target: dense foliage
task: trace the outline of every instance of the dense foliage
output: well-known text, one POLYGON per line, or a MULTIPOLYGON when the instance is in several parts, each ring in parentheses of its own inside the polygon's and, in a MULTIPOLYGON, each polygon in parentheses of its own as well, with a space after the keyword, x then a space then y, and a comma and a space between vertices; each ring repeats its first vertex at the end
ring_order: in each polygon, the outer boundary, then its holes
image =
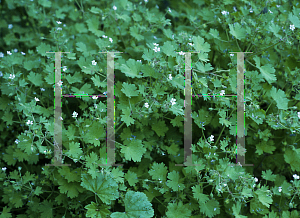
POLYGON ((262 217, 266 218, 285 217, 300 217, 300 188, 299 176, 300 166, 300 149, 297 144, 300 130, 299 51, 300 5, 298 1, 194 0, 163 1, 153 0, 119 0, 109 1, 87 0, 0 0, 0 79, 1 83, 0 126, 0 194, 1 218, 54 217, 111 217, 115 218, 152 217, 262 217), (107 55, 100 51, 120 51, 115 54, 115 84, 116 162, 124 167, 98 167, 106 162, 106 99, 84 97, 62 98, 63 152, 63 162, 71 167, 44 166, 53 161, 54 113, 54 71, 55 55, 46 51, 62 51, 71 53, 62 55, 62 94, 101 94, 106 92, 107 55), (254 167, 228 166, 236 161, 236 97, 225 96, 215 97, 193 97, 192 111, 193 125, 193 161, 203 166, 179 167, 174 164, 183 164, 184 100, 184 52, 201 51, 192 55, 192 94, 236 94, 237 74, 237 56, 228 52, 254 52, 245 54, 245 115, 246 163, 252 163, 254 167))

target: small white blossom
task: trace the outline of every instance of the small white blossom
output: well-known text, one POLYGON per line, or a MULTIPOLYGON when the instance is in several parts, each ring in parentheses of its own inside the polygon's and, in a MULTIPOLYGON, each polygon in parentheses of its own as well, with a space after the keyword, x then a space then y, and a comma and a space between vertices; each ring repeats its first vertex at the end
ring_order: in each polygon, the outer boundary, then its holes
POLYGON ((98 96, 93 96, 92 98, 96 100, 97 98, 98 100, 98 96))
POLYGON ((224 15, 229 14, 229 12, 225 11, 220 12, 224 15))
POLYGON ((293 175, 294 179, 298 180, 299 178, 300 177, 296 174, 293 175))
POLYGON ((296 113, 298 114, 298 118, 300 119, 300 112, 296 113))
POLYGON ((179 51, 179 55, 185 55, 185 53, 181 51, 180 53, 179 51))
POLYGON ((57 24, 61 24, 63 22, 57 21, 56 20, 57 24))
POLYGON ((279 6, 281 5, 276 5, 277 8, 281 7, 279 6))
POLYGON ((15 53, 18 52, 18 49, 15 48, 14 51, 15 53))
POLYGON ((142 61, 140 60, 138 60, 136 61, 142 63, 142 61))
POLYGON ((96 63, 94 59, 92 62, 92 65, 96 65, 97 63, 97 61, 96 63))
POLYGON ((153 45, 157 47, 158 46, 160 45, 156 43, 153 43, 153 45))
POLYGON ((66 24, 63 24, 64 27, 66 27, 66 24))
POLYGON ((8 168, 4 167, 3 166, 2 171, 6 171, 6 169, 8 168))
POLYGON ((173 75, 169 74, 169 80, 172 80, 172 76, 173 75))
POLYGON ((149 107, 149 104, 147 103, 146 102, 144 106, 147 108, 149 107))
POLYGON ((28 125, 32 125, 33 123, 34 122, 29 120, 25 123, 28 125))
POLYGON ((221 90, 220 96, 221 95, 222 97, 225 93, 225 90, 221 90))
POLYGON ((20 142, 17 138, 15 141, 16 145, 17 144, 20 142))
POLYGON ((78 113, 74 111, 72 115, 72 117, 76 118, 78 114, 78 113))
POLYGON ((160 48, 156 47, 153 49, 155 52, 160 51, 160 48))
POLYGON ((107 38, 107 36, 103 35, 102 36, 103 38, 107 38))
POLYGON ((272 15, 273 12, 269 10, 269 11, 272 15))
POLYGON ((290 29, 293 31, 295 29, 294 25, 290 25, 290 29))
POLYGON ((41 101, 39 99, 35 97, 35 101, 41 101))
POLYGON ((282 190, 282 187, 279 187, 279 192, 283 191, 282 190))
POLYGON ((234 54, 230 54, 230 56, 234 56, 234 54))
POLYGON ((113 9, 113 10, 117 10, 117 8, 114 4, 113 9))
POLYGON ((14 79, 15 77, 15 75, 14 74, 10 74, 9 79, 14 79))
POLYGON ((8 26, 8 29, 12 29, 13 27, 12 23, 11 25, 10 23, 8 26))
POLYGON ((21 52, 22 55, 25 55, 27 53, 21 52))
POLYGON ((12 53, 9 51, 7 51, 7 54, 11 55, 12 53))
POLYGON ((57 84, 59 85, 57 86, 60 86, 64 83, 60 80, 57 84))
POLYGON ((22 168, 23 167, 18 167, 19 172, 22 168))
POLYGON ((4 55, 1 51, 0 53, 0 56, 1 58, 5 56, 4 55))
POLYGON ((172 105, 175 105, 176 104, 175 100, 176 102, 176 99, 172 98, 170 102, 171 102, 172 105))
POLYGON ((61 120, 64 120, 62 119, 64 118, 60 117, 61 120))
POLYGON ((171 13, 171 9, 169 7, 168 11, 171 13))
POLYGON ((214 141, 214 136, 212 134, 210 137, 210 141, 214 141))
POLYGON ((155 39, 157 39, 157 37, 155 36, 152 37, 155 39))
POLYGON ((254 180, 255 178, 255 182, 258 182, 258 178, 255 177, 254 180))
POLYGON ((106 92, 102 93, 105 95, 108 93, 106 92))
POLYGON ((195 45, 191 43, 187 43, 189 44, 188 45, 193 46, 195 45))
POLYGON ((112 44, 113 40, 112 37, 111 39, 110 37, 109 40, 112 44))
POLYGON ((147 0, 143 0, 147 3, 149 1, 147 0))
POLYGON ((45 89, 43 88, 41 88, 41 91, 45 91, 45 89))
POLYGON ((67 66, 63 66, 63 71, 65 72, 67 70, 67 66))
POLYGON ((58 27, 57 30, 62 30, 62 28, 60 27, 58 27))

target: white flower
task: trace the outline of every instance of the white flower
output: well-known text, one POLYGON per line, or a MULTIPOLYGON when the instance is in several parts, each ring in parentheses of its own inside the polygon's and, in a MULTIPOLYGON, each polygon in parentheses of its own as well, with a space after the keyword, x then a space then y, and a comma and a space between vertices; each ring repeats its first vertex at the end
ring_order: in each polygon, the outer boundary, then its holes
POLYGON ((64 83, 60 80, 57 84, 59 85, 57 86, 60 86, 64 83))
POLYGON ((64 120, 62 119, 64 118, 60 117, 61 120, 64 120))
POLYGON ((175 105, 176 104, 175 100, 176 102, 176 99, 172 98, 170 102, 171 102, 172 105, 175 105))
POLYGON ((277 8, 281 7, 279 6, 281 5, 276 5, 277 8))
POLYGON ((112 37, 111 39, 110 37, 109 40, 112 44, 113 40, 112 37))
POLYGON ((9 51, 7 51, 7 54, 11 55, 12 53, 9 51))
POLYGON ((5 56, 4 55, 1 51, 0 53, 0 56, 1 58, 5 56))
POLYGON ((45 89, 43 88, 41 88, 41 91, 45 91, 45 89))
POLYGON ((114 4, 113 9, 116 10, 117 10, 117 8, 114 4))
POLYGON ((107 38, 107 36, 103 35, 102 36, 103 38, 107 38))
POLYGON ((140 60, 138 60, 136 61, 142 63, 142 61, 140 60))
POLYGON ((102 93, 105 95, 108 93, 106 92, 102 93))
POLYGON ((22 168, 23 167, 18 167, 19 172, 22 168))
POLYGON ((14 51, 15 53, 18 52, 18 49, 15 48, 14 51))
POLYGON ((290 25, 290 29, 293 31, 295 29, 294 25, 290 25))
POLYGON ((187 43, 189 44, 188 45, 193 46, 195 45, 191 43, 187 43))
POLYGON ((221 95, 222 97, 225 93, 225 90, 221 90, 220 96, 221 95))
POLYGON ((143 0, 147 3, 149 1, 147 0, 143 0))
POLYGON ((92 62, 92 65, 96 65, 97 63, 97 61, 96 63, 94 59, 92 62))
POLYGON ((298 118, 300 119, 300 112, 296 113, 298 114, 298 118))
POLYGON ((279 192, 283 191, 282 190, 282 187, 279 187, 279 192))
POLYGON ((10 74, 9 79, 14 79, 15 77, 15 75, 14 74, 10 74))
POLYGON ((64 27, 66 27, 66 24, 63 24, 64 27))
POLYGON ((17 138, 15 141, 16 145, 17 144, 20 142, 17 138))
POLYGON ((156 47, 153 49, 155 52, 160 51, 160 48, 156 47))
POLYGON ((3 170, 1 171, 6 171, 7 168, 5 167, 1 169, 3 170))
POLYGON ((254 180, 255 178, 255 182, 258 182, 258 178, 255 177, 254 180))
POLYGON ((155 46, 159 46, 159 44, 155 43, 152 44, 155 46))
POLYGON ((169 74, 169 79, 172 80, 172 76, 173 75, 169 74))
POLYGON ((67 70, 67 66, 63 66, 63 71, 65 72, 67 70))
POLYGON ((34 122, 29 120, 25 123, 28 125, 32 125, 33 123, 34 122))
POLYGON ((35 97, 35 101, 41 101, 39 99, 35 97))
POLYGON ((158 37, 154 36, 153 35, 154 39, 158 39, 156 38, 158 37))
POLYGON ((78 114, 78 113, 74 111, 72 115, 72 117, 76 118, 78 114))
POLYGON ((298 181, 299 177, 297 174, 295 174, 293 175, 294 179, 297 179, 298 181))
POLYGON ((21 52, 22 55, 25 55, 27 53, 21 52))
POLYGON ((230 56, 234 56, 234 54, 230 54, 230 56))
POLYGON ((8 29, 12 29, 13 27, 12 23, 11 25, 10 23, 8 26, 8 29))
POLYGON ((179 51, 179 55, 185 55, 185 53, 181 51, 180 53, 179 51))
POLYGON ((210 141, 214 141, 214 136, 212 134, 210 137, 210 141))
POLYGON ((171 9, 169 7, 168 11, 171 13, 171 9))
POLYGON ((146 102, 144 106, 147 108, 149 107, 149 104, 147 103, 146 102))
POLYGON ((57 24, 61 24, 63 22, 57 21, 56 20, 57 24))
POLYGON ((220 12, 224 15, 229 14, 229 12, 225 11, 220 12))
POLYGON ((95 99, 98 99, 98 96, 94 96, 91 98, 95 99))
POLYGON ((2 71, 0 71, 0 77, 4 76, 3 75, 2 71))
POLYGON ((62 30, 62 28, 60 27, 58 27, 57 30, 62 30))

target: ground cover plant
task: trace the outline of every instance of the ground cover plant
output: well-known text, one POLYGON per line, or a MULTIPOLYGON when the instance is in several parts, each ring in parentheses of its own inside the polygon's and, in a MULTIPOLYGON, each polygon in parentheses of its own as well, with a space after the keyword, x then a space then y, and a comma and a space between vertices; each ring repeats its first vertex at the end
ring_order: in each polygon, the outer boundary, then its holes
POLYGON ((300 5, 298 1, 192 0, 187 1, 129 0, 99 1, 93 0, 19 0, 0 0, 0 7, 0 103, 0 207, 0 218, 51 217, 120 217, 125 218, 170 217, 261 217, 266 218, 285 217, 299 217, 300 170, 299 125, 300 114, 299 73, 300 5), (54 118, 54 71, 55 55, 49 51, 71 52, 62 54, 62 72, 61 85, 63 94, 106 94, 107 54, 98 52, 119 51, 115 55, 115 152, 116 162, 124 166, 97 166, 106 163, 106 129, 107 101, 105 97, 84 97, 62 98, 62 151, 63 163, 71 166, 44 166, 53 162, 54 118), (255 167, 231 166, 236 160, 236 117, 237 99, 226 94, 236 94, 237 80, 237 60, 235 52, 253 52, 245 55, 245 121, 246 163, 252 163, 255 167), (174 166, 184 162, 184 122, 185 52, 201 52, 192 54, 192 94, 214 94, 220 97, 193 97, 192 114, 193 123, 192 140, 193 162, 202 166, 174 166))

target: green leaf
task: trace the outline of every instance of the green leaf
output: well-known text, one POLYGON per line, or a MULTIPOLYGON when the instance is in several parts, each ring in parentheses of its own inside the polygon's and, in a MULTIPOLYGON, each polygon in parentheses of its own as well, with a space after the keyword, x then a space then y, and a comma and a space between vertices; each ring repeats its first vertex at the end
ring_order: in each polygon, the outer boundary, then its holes
POLYGON ((90 10, 91 13, 97 14, 102 13, 102 10, 97 7, 95 7, 93 6, 90 10))
POLYGON ((134 119, 130 117, 131 113, 131 109, 129 108, 125 108, 127 109, 122 110, 122 113, 125 115, 121 115, 121 121, 124 121, 127 126, 130 126, 132 123, 133 125, 135 120, 134 119))
POLYGON ((300 28, 300 22, 298 17, 292 14, 292 12, 290 12, 289 15, 289 17, 288 17, 291 22, 292 22, 295 27, 296 28, 300 28))
POLYGON ((76 45, 76 47, 77 45, 76 50, 83 53, 84 57, 90 56, 89 55, 89 53, 86 46, 83 42, 77 42, 76 45))
POLYGON ((86 208, 84 209, 87 209, 86 217, 97 218, 105 218, 109 216, 110 212, 106 207, 102 205, 100 206, 93 202, 92 202, 84 207, 86 208))
POLYGON ((47 8, 51 7, 52 3, 50 0, 38 0, 38 3, 44 7, 49 7, 47 8))
POLYGON ((139 92, 138 92, 136 87, 135 84, 129 84, 126 82, 124 82, 122 86, 124 87, 121 90, 124 94, 130 98, 133 96, 138 96, 139 94, 139 92))
POLYGON ((41 74, 37 74, 31 71, 27 77, 30 82, 31 82, 36 86, 41 86, 43 83, 43 79, 41 74))
POLYGON ((180 182, 184 179, 180 178, 179 177, 179 172, 173 170, 172 172, 168 173, 168 177, 167 186, 169 187, 174 191, 180 191, 184 189, 185 187, 186 186, 182 183, 180 182))
POLYGON ((148 171, 150 176, 152 176, 152 179, 157 180, 165 181, 166 180, 166 176, 168 171, 167 168, 163 162, 159 163, 154 162, 151 168, 152 169, 148 171))
POLYGON ((139 217, 148 218, 152 218, 154 215, 154 211, 152 207, 152 205, 149 201, 145 193, 140 192, 128 191, 125 196, 125 212, 115 212, 111 214, 111 218, 135 218, 139 217))
POLYGON ((205 203, 200 203, 200 212, 203 212, 201 213, 205 214, 205 216, 210 218, 216 216, 214 215, 220 214, 219 202, 213 199, 210 200, 204 204, 205 203))
POLYGON ((279 89, 278 90, 273 86, 271 89, 270 93, 271 97, 275 100, 277 104, 277 108, 279 109, 286 110, 288 109, 288 104, 289 100, 286 97, 285 92, 279 89))
POLYGON ((134 37, 137 41, 140 41, 144 39, 144 36, 139 34, 139 28, 136 26, 131 26, 130 29, 129 34, 130 32, 130 35, 134 37))
POLYGON ((270 84, 276 81, 277 79, 275 75, 275 69, 271 64, 267 64, 267 65, 259 67, 260 71, 262 74, 265 80, 270 84))
POLYGON ((241 210, 241 204, 242 206, 241 202, 238 201, 235 205, 232 206, 232 210, 235 217, 236 218, 247 218, 247 216, 239 215, 241 210))
POLYGON ((273 201, 272 196, 267 192, 268 188, 264 186, 262 187, 261 188, 256 190, 255 193, 258 197, 259 201, 264 205, 269 208, 273 201))
POLYGON ((100 173, 96 172, 96 178, 94 179, 89 175, 83 175, 82 173, 82 179, 81 186, 88 190, 93 192, 94 193, 106 204, 110 204, 112 200, 116 200, 119 196, 118 189, 118 185, 115 180, 114 181, 110 175, 104 175, 100 173))
POLYGON ((69 182, 65 179, 61 178, 62 179, 58 179, 58 183, 60 186, 58 187, 61 193, 67 194, 68 197, 72 198, 76 198, 78 196, 80 188, 81 188, 77 182, 69 182))
POLYGON ((171 125, 172 123, 173 127, 177 127, 175 126, 179 127, 183 126, 183 122, 181 122, 185 120, 184 119, 183 117, 176 116, 175 118, 171 120, 171 125))
POLYGON ((129 170, 128 170, 126 174, 125 173, 125 178, 128 182, 130 186, 134 187, 137 182, 138 182, 138 178, 136 173, 129 170))
POLYGON ((192 187, 192 189, 194 198, 198 200, 200 202, 204 204, 209 200, 209 199, 208 195, 202 193, 201 188, 201 187, 199 184, 192 187))
POLYGON ((144 76, 139 75, 140 69, 141 71, 142 63, 139 62, 133 59, 130 59, 126 61, 126 64, 122 64, 120 69, 121 69, 122 72, 127 76, 131 77, 132 78, 136 78, 134 77, 140 78, 144 76))
POLYGON ((70 156, 72 157, 70 158, 78 159, 79 159, 79 158, 83 153, 81 146, 80 148, 80 143, 76 142, 73 142, 73 141, 69 143, 69 149, 67 153, 66 154, 70 156))
POLYGON ((300 149, 290 150, 292 149, 286 149, 285 151, 284 158, 286 162, 286 163, 290 164, 292 171, 300 171, 300 149))
POLYGON ((100 77, 97 75, 95 75, 91 78, 94 83, 95 86, 99 87, 103 87, 103 88, 107 86, 107 82, 101 82, 100 77))
POLYGON ((53 210, 54 212, 53 205, 53 204, 50 199, 48 202, 48 200, 44 200, 41 204, 40 202, 39 205, 37 208, 40 213, 41 213, 41 217, 46 218, 52 218, 53 216, 53 210))
POLYGON ((272 33, 273 32, 274 35, 279 38, 282 38, 282 36, 277 33, 280 31, 280 26, 275 24, 276 23, 272 23, 269 25, 269 29, 272 33))
POLYGON ((13 123, 13 113, 9 112, 11 111, 6 110, 4 113, 4 117, 3 115, 2 119, 5 123, 6 121, 6 125, 12 125, 13 123))
POLYGON ((99 27, 100 22, 98 17, 94 15, 92 15, 94 16, 86 21, 89 31, 90 31, 95 34, 95 35, 99 37, 103 35, 105 33, 102 31, 100 31, 98 25, 99 27))
POLYGON ((219 39, 220 39, 218 30, 214 29, 210 29, 209 34, 211 34, 214 38, 219 39))
POLYGON ((33 194, 38 196, 43 193, 42 188, 43 187, 37 186, 34 192, 35 193, 33 194))
POLYGON ((165 136, 165 133, 170 129, 166 126, 165 121, 158 121, 158 122, 152 125, 152 129, 155 131, 158 136, 165 136))
POLYGON ((175 57, 175 53, 174 51, 175 49, 171 41, 167 41, 167 43, 166 41, 162 47, 161 46, 163 53, 164 53, 168 56, 170 56, 175 57))
POLYGON ((42 42, 37 48, 36 47, 38 53, 42 56, 46 56, 50 54, 53 55, 55 54, 52 53, 45 53, 47 52, 51 52, 51 46, 46 44, 42 42))
POLYGON ((20 80, 19 81, 19 86, 21 87, 25 87, 28 83, 23 79, 22 79, 20 80))
POLYGON ((75 87, 72 87, 71 90, 72 91, 76 94, 87 94, 91 95, 94 94, 94 90, 92 89, 90 84, 86 83, 80 88, 80 90, 75 87))
POLYGON ((236 25, 230 24, 229 25, 230 31, 229 31, 233 36, 239 40, 243 39, 244 37, 245 39, 246 33, 245 27, 244 29, 239 23, 234 24, 236 25))
POLYGON ((10 212, 11 209, 9 207, 5 206, 2 211, 2 212, 0 216, 0 218, 11 218, 12 216, 10 212))
POLYGON ((272 175, 272 171, 269 169, 267 170, 262 172, 262 177, 266 180, 271 181, 275 181, 276 177, 276 175, 272 175))
POLYGON ((182 218, 191 217, 191 212, 192 212, 189 208, 188 204, 185 204, 183 205, 182 201, 177 202, 179 203, 168 203, 167 210, 166 214, 168 218, 174 218, 174 217, 178 218, 182 218))
POLYGON ((72 77, 71 74, 67 74, 65 77, 67 80, 69 84, 73 84, 74 83, 79 82, 81 83, 83 79, 82 74, 81 76, 80 72, 75 72, 75 73, 72 77))
POLYGON ((141 140, 132 140, 127 146, 121 145, 121 153, 123 153, 125 157, 125 159, 130 161, 131 160, 135 162, 140 162, 143 155, 146 151, 146 148, 144 148, 144 145, 143 145, 141 140))
POLYGON ((211 70, 214 69, 210 63, 204 64, 201 62, 197 62, 196 65, 196 69, 197 69, 202 72, 203 72, 203 73, 211 70))

